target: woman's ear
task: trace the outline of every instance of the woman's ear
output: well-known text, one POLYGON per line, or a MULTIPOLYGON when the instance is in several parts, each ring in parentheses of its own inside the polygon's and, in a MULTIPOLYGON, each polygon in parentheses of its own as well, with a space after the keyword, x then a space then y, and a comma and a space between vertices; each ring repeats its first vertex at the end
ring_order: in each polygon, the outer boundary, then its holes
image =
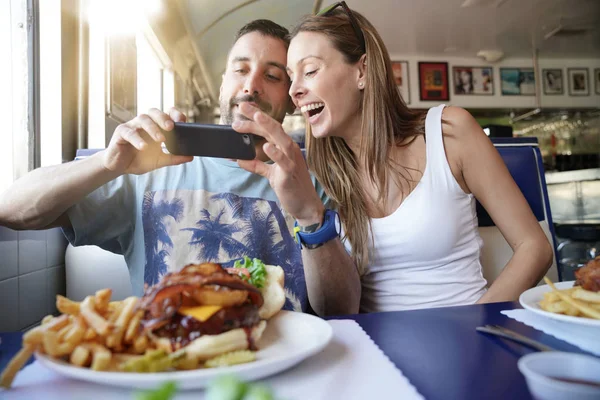
POLYGON ((357 63, 358 72, 357 83, 358 87, 360 90, 364 89, 366 82, 366 54, 363 54, 360 59, 357 63))

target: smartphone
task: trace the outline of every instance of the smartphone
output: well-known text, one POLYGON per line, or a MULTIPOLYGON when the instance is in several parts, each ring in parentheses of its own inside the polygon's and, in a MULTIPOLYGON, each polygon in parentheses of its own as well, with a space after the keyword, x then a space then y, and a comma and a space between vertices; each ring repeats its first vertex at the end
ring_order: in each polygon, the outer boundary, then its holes
POLYGON ((237 133, 230 125, 221 125, 190 123, 175 123, 174 129, 170 131, 162 131, 166 138, 165 143, 167 149, 170 153, 175 155, 198 156, 222 158, 247 160, 251 160, 256 157, 255 146, 252 134, 237 133))

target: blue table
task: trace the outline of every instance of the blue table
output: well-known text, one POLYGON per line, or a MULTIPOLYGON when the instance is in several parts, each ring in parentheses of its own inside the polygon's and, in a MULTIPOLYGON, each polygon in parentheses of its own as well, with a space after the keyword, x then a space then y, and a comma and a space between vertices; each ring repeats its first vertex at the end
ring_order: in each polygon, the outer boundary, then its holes
MULTIPOLYGON (((336 317, 340 319, 352 319, 358 322, 374 341, 426 399, 436 400, 457 399, 531 399, 523 377, 517 369, 517 362, 520 357, 532 351, 526 347, 475 331, 475 327, 487 324, 498 324, 514 330, 559 350, 583 353, 580 349, 499 314, 502 310, 520 308, 518 302, 501 303, 398 312, 378 313, 336 317)), ((20 348, 21 333, 0 333, 0 370, 4 369, 9 360, 20 348)))
POLYGON ((516 366, 520 357, 533 351, 524 346, 478 332, 474 328, 487 324, 497 324, 514 330, 559 350, 587 354, 579 348, 529 327, 499 313, 503 310, 521 308, 518 302, 499 303, 396 312, 365 314, 339 318, 350 318, 358 322, 374 341, 426 399, 431 400, 459 399, 463 400, 498 399, 532 399, 523 377, 516 366))

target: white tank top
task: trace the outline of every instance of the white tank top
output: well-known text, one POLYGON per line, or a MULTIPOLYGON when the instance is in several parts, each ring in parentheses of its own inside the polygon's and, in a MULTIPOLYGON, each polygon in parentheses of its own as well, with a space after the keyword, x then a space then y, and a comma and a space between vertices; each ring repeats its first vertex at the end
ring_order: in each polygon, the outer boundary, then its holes
MULTIPOLYGON (((454 178, 445 154, 442 132, 441 117, 444 104, 428 110, 425 127, 426 149, 426 165, 422 178, 415 188, 392 214, 384 218, 371 218, 374 248, 369 250, 369 264, 362 278, 361 312, 376 312, 459 305, 475 303, 486 291, 486 281, 483 277, 480 256, 482 241, 479 235, 474 196, 464 192, 454 178)), ((351 251, 347 242, 347 250, 351 251)))

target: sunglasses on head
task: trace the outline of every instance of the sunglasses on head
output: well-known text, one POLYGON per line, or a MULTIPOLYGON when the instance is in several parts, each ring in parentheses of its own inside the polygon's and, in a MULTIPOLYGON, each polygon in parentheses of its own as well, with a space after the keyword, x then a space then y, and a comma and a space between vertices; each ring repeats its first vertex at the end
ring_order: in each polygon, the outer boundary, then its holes
POLYGON ((359 26, 359 25, 352 12, 345 2, 346 1, 341 1, 335 3, 319 12, 317 15, 320 16, 326 16, 330 14, 334 10, 340 6, 348 16, 352 27, 360 43, 363 53, 366 52, 366 45, 363 33, 359 26))

